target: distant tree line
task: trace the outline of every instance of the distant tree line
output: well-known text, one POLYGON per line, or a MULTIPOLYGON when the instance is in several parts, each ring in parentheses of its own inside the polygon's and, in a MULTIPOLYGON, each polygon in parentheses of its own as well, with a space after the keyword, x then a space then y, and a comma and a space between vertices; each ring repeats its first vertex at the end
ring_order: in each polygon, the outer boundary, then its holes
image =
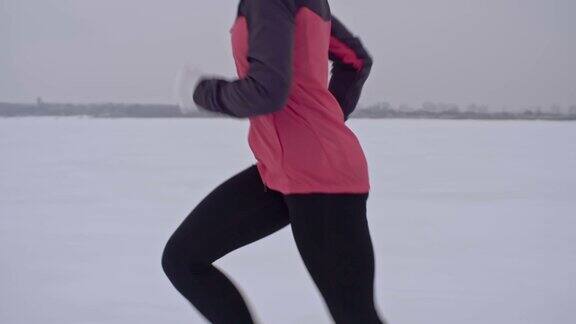
POLYGON ((164 118, 205 117, 219 117, 219 115, 208 111, 200 110, 185 114, 183 114, 177 106, 165 104, 134 104, 112 103, 79 104, 59 103, 45 103, 40 100, 35 104, 5 103, 0 102, 0 117, 7 117, 36 116, 81 116, 101 118, 164 118))
MULTIPOLYGON (((566 108, 555 104, 548 107, 534 107, 512 110, 502 109, 496 110, 485 105, 472 104, 464 107, 453 104, 426 102, 419 107, 413 107, 406 105, 394 106, 386 102, 382 102, 364 107, 359 107, 352 113, 351 118, 395 118, 418 119, 475 119, 498 120, 516 119, 529 120, 576 120, 576 104, 566 108)), ((0 117, 43 116, 83 116, 99 118, 216 118, 221 117, 228 118, 228 116, 203 110, 199 110, 183 114, 176 105, 160 104, 133 104, 111 103, 78 104, 56 103, 45 103, 40 99, 34 104, 6 103, 0 102, 0 117)))
POLYGON ((522 120, 576 120, 576 104, 569 107, 563 107, 559 105, 552 105, 549 107, 542 107, 538 106, 519 109, 495 109, 486 105, 471 104, 463 108, 456 104, 425 102, 419 107, 413 107, 405 105, 394 106, 386 102, 382 102, 361 108, 356 110, 351 114, 351 118, 398 118, 421 119, 474 119, 497 120, 517 119, 522 120))

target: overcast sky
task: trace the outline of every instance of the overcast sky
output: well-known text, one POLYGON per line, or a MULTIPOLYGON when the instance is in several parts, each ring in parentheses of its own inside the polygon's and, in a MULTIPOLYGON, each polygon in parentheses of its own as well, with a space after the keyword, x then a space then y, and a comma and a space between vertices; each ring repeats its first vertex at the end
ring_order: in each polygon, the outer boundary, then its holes
MULTIPOLYGON (((361 103, 368 104, 380 101, 417 105, 425 101, 432 101, 465 104, 474 102, 500 106, 517 106, 558 103, 563 105, 576 104, 576 0, 331 0, 333 15, 339 16, 349 28, 360 37, 374 58, 373 72, 365 87, 361 103)), ((40 95, 46 101, 85 102, 172 102, 172 86, 176 73, 183 64, 194 64, 206 72, 233 78, 235 73, 229 38, 229 29, 235 16, 237 0, 172 0, 154 1, 132 0, 0 0, 0 101, 30 102, 40 95)))

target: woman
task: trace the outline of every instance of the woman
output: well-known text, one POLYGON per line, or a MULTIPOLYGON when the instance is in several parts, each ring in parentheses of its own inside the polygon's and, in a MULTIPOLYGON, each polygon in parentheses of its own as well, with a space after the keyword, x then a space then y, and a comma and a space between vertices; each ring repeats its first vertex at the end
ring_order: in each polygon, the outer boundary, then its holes
POLYGON ((241 171, 218 186, 195 207, 170 238, 163 253, 162 265, 173 286, 211 323, 253 323, 253 318, 240 293, 229 279, 211 263, 232 251, 273 233, 290 224, 295 242, 308 271, 323 297, 335 323, 383 323, 374 304, 374 254, 366 217, 366 204, 370 188, 366 160, 362 149, 354 133, 345 125, 345 121, 354 109, 372 65, 372 60, 360 42, 332 15, 327 0, 241 0, 231 32, 233 52, 239 78, 231 81, 215 77, 203 77, 187 92, 193 101, 203 109, 239 118, 248 118, 250 123, 248 141, 257 163, 241 171), (331 77, 328 81, 328 58, 333 62, 331 77))

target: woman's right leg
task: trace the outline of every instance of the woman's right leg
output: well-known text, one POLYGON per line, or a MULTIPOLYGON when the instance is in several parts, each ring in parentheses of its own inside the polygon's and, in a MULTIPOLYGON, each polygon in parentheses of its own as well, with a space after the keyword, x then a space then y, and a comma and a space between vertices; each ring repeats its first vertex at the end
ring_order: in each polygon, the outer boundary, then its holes
POLYGON ((167 276, 178 291, 207 319, 212 323, 254 323, 249 310, 240 293, 226 275, 217 268, 212 263, 228 253, 277 231, 289 224, 288 210, 281 193, 269 188, 265 191, 256 166, 252 165, 222 183, 206 196, 191 212, 168 240, 162 258, 162 266, 167 276))
POLYGON ((367 220, 366 209, 368 194, 340 193, 285 194, 285 200, 289 210, 292 232, 298 249, 308 271, 323 297, 335 323, 340 324, 385 324, 376 308, 374 297, 374 283, 375 267, 374 252, 367 220))

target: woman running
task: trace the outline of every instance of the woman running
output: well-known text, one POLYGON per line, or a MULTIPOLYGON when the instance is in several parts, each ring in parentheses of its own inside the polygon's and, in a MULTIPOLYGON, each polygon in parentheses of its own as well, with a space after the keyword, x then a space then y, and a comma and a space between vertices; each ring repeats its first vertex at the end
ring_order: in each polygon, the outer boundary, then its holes
POLYGON ((203 77, 188 90, 191 102, 204 109, 238 118, 248 118, 250 123, 248 142, 257 162, 228 179, 211 191, 190 213, 169 239, 163 252, 162 267, 173 285, 211 323, 255 323, 245 302, 235 285, 212 263, 228 253, 290 225, 296 245, 308 272, 319 290, 335 323, 363 324, 383 323, 374 303, 374 254, 366 216, 366 205, 370 187, 366 159, 357 137, 344 123, 355 107, 372 65, 372 59, 360 42, 331 12, 327 0, 241 0, 230 32, 238 79, 227 80, 216 77, 203 77), (330 79, 328 68, 329 59, 333 62, 330 79))

